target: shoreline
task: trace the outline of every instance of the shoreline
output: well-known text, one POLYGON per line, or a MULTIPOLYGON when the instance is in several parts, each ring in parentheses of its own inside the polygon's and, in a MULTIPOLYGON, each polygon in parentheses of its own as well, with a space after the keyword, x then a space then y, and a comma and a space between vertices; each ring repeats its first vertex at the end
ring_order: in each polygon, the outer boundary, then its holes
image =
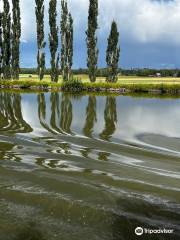
POLYGON ((25 90, 53 92, 54 91, 75 92, 79 92, 106 93, 124 94, 137 93, 147 93, 157 95, 167 94, 174 95, 180 95, 180 84, 164 84, 166 83, 160 84, 131 84, 109 83, 104 82, 94 83, 84 82, 61 83, 55 83, 42 81, 34 82, 36 81, 28 82, 20 80, 12 80, 10 81, 0 81, 0 90, 6 89, 8 90, 12 89, 13 90, 25 90))

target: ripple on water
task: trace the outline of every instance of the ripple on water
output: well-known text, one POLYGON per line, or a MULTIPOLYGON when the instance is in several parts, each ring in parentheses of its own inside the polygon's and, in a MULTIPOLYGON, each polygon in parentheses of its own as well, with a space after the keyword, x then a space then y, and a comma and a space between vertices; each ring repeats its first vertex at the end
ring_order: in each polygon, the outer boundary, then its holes
POLYGON ((38 240, 81 239, 83 235, 92 240, 109 240, 133 239, 134 228, 138 226, 157 227, 169 227, 177 230, 175 237, 179 240, 180 197, 179 193, 180 163, 180 132, 179 125, 180 117, 179 112, 172 109, 179 109, 179 100, 136 99, 129 97, 117 97, 109 96, 105 97, 85 96, 74 98, 66 94, 56 93, 23 95, 0 92, 1 103, 0 108, 0 211, 1 218, 0 223, 4 230, 0 230, 0 238, 6 240, 7 232, 18 238, 34 232, 40 235, 38 240), (166 116, 173 116, 167 120, 166 116))

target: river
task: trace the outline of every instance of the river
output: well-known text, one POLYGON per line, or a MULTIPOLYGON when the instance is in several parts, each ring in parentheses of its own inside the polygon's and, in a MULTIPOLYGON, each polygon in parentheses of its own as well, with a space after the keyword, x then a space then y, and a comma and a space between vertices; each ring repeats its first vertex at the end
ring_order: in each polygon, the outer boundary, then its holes
POLYGON ((0 239, 5 240, 98 240, 165 239, 180 239, 180 103, 180 99, 176 98, 145 97, 141 96, 114 96, 78 95, 62 93, 16 93, 1 91, 0 96, 0 239), (135 234, 135 227, 151 229, 172 229, 174 234, 147 234, 137 238, 135 234))

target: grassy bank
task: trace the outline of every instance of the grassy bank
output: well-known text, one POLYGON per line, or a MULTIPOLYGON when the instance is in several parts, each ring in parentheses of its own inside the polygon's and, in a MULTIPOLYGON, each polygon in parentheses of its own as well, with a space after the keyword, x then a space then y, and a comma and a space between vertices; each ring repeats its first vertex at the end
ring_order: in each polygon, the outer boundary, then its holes
POLYGON ((97 81, 94 83, 89 82, 87 75, 78 75, 74 77, 75 80, 65 83, 64 84, 60 75, 58 83, 52 83, 50 80, 50 76, 46 75, 43 81, 39 81, 36 75, 21 75, 20 80, 16 81, 10 80, 12 81, 0 81, 0 88, 13 89, 28 89, 54 91, 54 90, 58 91, 62 90, 67 91, 78 91, 101 92, 111 92, 122 93, 137 92, 141 92, 148 93, 146 92, 155 93, 163 93, 180 94, 180 78, 155 78, 151 77, 147 78, 141 77, 125 77, 121 76, 116 83, 107 83, 104 78, 97 78, 97 81))

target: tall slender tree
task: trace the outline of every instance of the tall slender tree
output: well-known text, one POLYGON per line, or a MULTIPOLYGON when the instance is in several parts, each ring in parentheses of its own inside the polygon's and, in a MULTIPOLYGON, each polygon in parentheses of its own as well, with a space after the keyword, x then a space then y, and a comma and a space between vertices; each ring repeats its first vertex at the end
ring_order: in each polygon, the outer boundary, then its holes
POLYGON ((18 0, 12 0, 12 21, 12 59, 11 61, 12 65, 12 75, 13 79, 19 79, 19 75, 20 63, 19 64, 20 58, 20 46, 21 28, 21 24, 20 7, 20 1, 18 0))
POLYGON ((3 47, 2 44, 3 46, 3 41, 2 37, 3 31, 2 24, 3 18, 3 14, 4 13, 0 12, 0 78, 2 78, 3 70, 2 66, 3 60, 2 62, 3 58, 3 47))
POLYGON ((69 12, 68 11, 67 1, 65 0, 61 0, 61 42, 61 68, 62 72, 63 80, 69 80, 71 77, 71 70, 73 62, 73 21, 71 13, 69 12))
POLYGON ((68 51, 68 55, 67 53, 68 57, 68 79, 70 79, 72 73, 71 70, 73 63, 73 46, 74 34, 73 23, 73 19, 71 13, 69 13, 68 24, 69 27, 68 28, 67 36, 68 42, 68 49, 67 47, 68 51))
POLYGON ((89 77, 91 82, 95 82, 96 80, 96 76, 98 57, 97 40, 96 31, 98 27, 98 23, 97 19, 98 17, 98 0, 90 0, 89 10, 88 23, 88 28, 86 32, 87 38, 86 37, 87 47, 87 56, 88 54, 87 62, 87 66, 89 70, 89 77))
POLYGON ((7 0, 3 0, 3 19, 2 23, 3 29, 3 46, 2 44, 3 52, 3 75, 5 79, 10 79, 11 77, 11 21, 10 8, 9 1, 7 0))
POLYGON ((36 15, 37 31, 37 45, 38 49, 37 58, 38 69, 37 67, 39 77, 41 81, 43 79, 45 70, 45 54, 44 49, 46 44, 44 40, 44 0, 35 0, 36 5, 35 10, 36 15))
POLYGON ((117 25, 115 21, 113 21, 111 27, 110 36, 109 34, 108 43, 106 54, 106 60, 108 68, 108 74, 107 81, 110 82, 116 82, 118 78, 117 76, 118 74, 118 66, 120 53, 119 40, 119 33, 117 27, 117 25))
POLYGON ((49 40, 49 44, 51 56, 51 79, 53 82, 57 82, 58 81, 59 71, 59 54, 57 54, 58 46, 58 28, 56 23, 57 13, 57 9, 56 11, 57 5, 57 0, 50 0, 49 5, 49 23, 50 27, 49 40))

